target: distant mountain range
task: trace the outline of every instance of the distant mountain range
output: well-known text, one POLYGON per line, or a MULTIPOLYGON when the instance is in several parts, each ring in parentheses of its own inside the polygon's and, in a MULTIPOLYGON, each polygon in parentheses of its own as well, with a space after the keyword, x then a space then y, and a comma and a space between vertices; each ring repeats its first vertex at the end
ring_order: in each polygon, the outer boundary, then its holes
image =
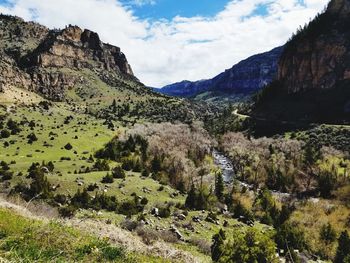
POLYGON ((278 62, 283 50, 283 45, 270 51, 252 56, 240 62, 224 72, 211 79, 196 81, 193 82, 189 81, 184 81, 168 85, 160 89, 154 89, 157 91, 164 94, 172 96, 189 98, 198 96, 198 95, 209 92, 214 96, 219 95, 229 96, 236 95, 250 95, 268 84, 277 77, 277 70, 278 62))

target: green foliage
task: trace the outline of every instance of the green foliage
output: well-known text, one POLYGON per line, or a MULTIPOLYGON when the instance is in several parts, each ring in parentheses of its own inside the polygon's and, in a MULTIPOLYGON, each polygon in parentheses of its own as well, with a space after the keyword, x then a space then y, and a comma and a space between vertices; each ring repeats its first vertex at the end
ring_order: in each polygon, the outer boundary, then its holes
POLYGON ((69 218, 73 217, 76 212, 77 208, 75 206, 69 205, 67 206, 59 207, 58 211, 61 217, 68 218, 69 218))
POLYGON ((320 239, 323 241, 327 244, 333 243, 336 240, 337 236, 336 232, 330 223, 327 224, 322 226, 321 230, 320 231, 320 239))
MULTIPOLYGON (((226 242, 222 250, 222 242, 214 240, 218 245, 218 249, 214 250, 216 262, 225 263, 237 263, 235 262, 249 263, 253 262, 266 263, 278 262, 275 252, 276 250, 276 245, 270 238, 266 233, 262 233, 254 229, 248 229, 245 234, 239 233, 235 233, 232 237, 232 241, 230 240, 226 242)), ((220 236, 215 238, 220 240, 220 236)), ((213 252, 212 255, 213 258, 213 252)))
POLYGON ((113 175, 112 175, 108 173, 107 174, 107 175, 102 178, 101 182, 103 183, 110 184, 114 182, 114 180, 113 175))
POLYGON ((225 248, 224 247, 224 243, 226 239, 225 232, 221 229, 220 228, 219 232, 212 237, 211 253, 211 257, 214 262, 218 262, 221 257, 224 253, 225 248))
POLYGON ((222 201, 223 200, 224 190, 224 184, 223 177, 221 172, 220 172, 215 175, 215 194, 218 199, 218 200, 222 201))
POLYGON ((0 136, 0 137, 4 139, 9 138, 11 134, 10 133, 8 130, 4 129, 2 131, 1 129, 0 136))
POLYGON ((122 168, 121 166, 117 166, 112 169, 112 174, 113 178, 124 179, 126 177, 125 172, 122 168))
POLYGON ((204 210, 211 206, 211 197, 210 193, 206 193, 208 192, 203 188, 197 190, 194 185, 192 185, 190 190, 185 201, 185 207, 195 210, 204 210))
POLYGON ((69 143, 68 143, 63 147, 67 150, 70 150, 74 147, 69 143))
POLYGON ((303 250, 308 247, 305 239, 304 234, 299 228, 287 222, 277 228, 275 238, 276 244, 277 244, 279 248, 283 249, 286 251, 296 249, 303 250))
POLYGON ((324 170, 326 171, 321 171, 317 178, 318 182, 319 192, 320 190, 320 195, 325 198, 327 198, 331 197, 331 192, 335 189, 337 181, 337 176, 336 172, 332 171, 324 170))
POLYGON ((336 263, 340 263, 349 262, 348 260, 350 259, 350 238, 347 231, 343 231, 340 236, 338 240, 338 246, 334 262, 336 263))
POLYGON ((71 204, 75 206, 75 207, 84 208, 86 209, 89 208, 91 202, 91 198, 92 199, 87 190, 87 189, 84 188, 82 192, 79 188, 76 193, 72 198, 71 200, 71 204))
POLYGON ((110 169, 109 165, 107 160, 102 160, 98 159, 94 164, 92 168, 95 171, 109 171, 110 169))

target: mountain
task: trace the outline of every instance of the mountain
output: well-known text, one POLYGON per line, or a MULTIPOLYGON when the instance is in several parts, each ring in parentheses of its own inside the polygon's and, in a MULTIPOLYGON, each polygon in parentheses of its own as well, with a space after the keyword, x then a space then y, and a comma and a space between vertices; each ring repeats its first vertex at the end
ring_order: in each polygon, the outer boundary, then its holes
POLYGON ((133 73, 125 55, 120 48, 101 41, 98 34, 87 29, 83 30, 77 26, 70 25, 63 29, 51 29, 33 22, 27 22, 16 16, 0 15, 0 93, 0 102, 30 102, 29 97, 34 101, 38 98, 61 102, 68 102, 79 110, 110 119, 133 119, 144 118, 148 120, 175 120, 188 121, 208 113, 208 108, 205 104, 198 105, 185 100, 171 98, 155 92, 143 85, 133 73), (29 96, 17 96, 24 93, 29 96))
POLYGON ((259 100, 255 114, 278 118, 322 122, 348 122, 350 118, 350 30, 350 0, 332 0, 325 11, 294 35, 286 45, 278 65, 278 77, 276 82, 265 90, 259 100))
POLYGON ((108 44, 102 43, 97 33, 87 30, 83 30, 76 26, 69 26, 62 30, 49 30, 48 28, 32 22, 27 22, 17 17, 1 15, 0 20, 1 38, 0 42, 1 80, 2 86, 11 85, 24 88, 38 92, 49 98, 56 100, 63 100, 65 91, 84 81, 79 75, 63 70, 68 68, 75 70, 89 69, 94 71, 101 79, 112 82, 117 79, 121 81, 126 80, 138 81, 134 76, 131 68, 125 56, 119 48, 108 44))
POLYGON ((158 90, 161 93, 173 96, 184 97, 194 97, 202 93, 208 92, 208 91, 214 94, 224 94, 225 96, 242 94, 240 95, 248 95, 253 93, 260 89, 272 81, 277 75, 277 66, 278 60, 283 50, 283 47, 279 47, 267 52, 252 56, 238 63, 231 68, 211 79, 192 82, 190 81, 184 81, 166 86, 158 90))

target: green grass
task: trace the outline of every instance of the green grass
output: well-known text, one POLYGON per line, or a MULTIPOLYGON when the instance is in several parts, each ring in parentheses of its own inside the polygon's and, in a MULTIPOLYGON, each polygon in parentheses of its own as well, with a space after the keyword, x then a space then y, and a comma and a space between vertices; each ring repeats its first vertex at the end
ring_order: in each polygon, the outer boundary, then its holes
POLYGON ((102 240, 65 226, 55 222, 45 222, 28 219, 9 210, 5 209, 0 209, 0 257, 17 262, 113 262, 166 262, 158 258, 141 255, 134 253, 128 253, 122 248, 111 245, 106 239, 102 240))

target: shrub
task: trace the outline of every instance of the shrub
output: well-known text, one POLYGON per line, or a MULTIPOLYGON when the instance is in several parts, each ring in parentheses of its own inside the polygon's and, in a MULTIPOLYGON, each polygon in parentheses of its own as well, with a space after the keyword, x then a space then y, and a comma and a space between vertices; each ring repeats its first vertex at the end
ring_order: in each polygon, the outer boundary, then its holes
POLYGON ((102 162, 99 158, 94 164, 92 168, 95 171, 109 171, 110 169, 109 165, 107 161, 108 160, 102 160, 102 162))
POLYGON ((67 150, 70 150, 74 147, 69 143, 68 143, 63 147, 67 150))
POLYGON ((143 242, 147 245, 152 245, 154 241, 155 241, 160 238, 158 232, 152 229, 150 229, 142 227, 138 227, 136 231, 138 235, 139 236, 140 236, 143 242))
POLYGON ((29 145, 30 144, 31 144, 39 139, 37 137, 34 133, 29 134, 27 137, 29 145))
POLYGON ((330 223, 327 224, 322 226, 320 232, 320 239, 323 241, 327 244, 333 243, 336 239, 337 237, 336 232, 333 228, 330 223))
POLYGON ((126 177, 125 172, 120 166, 115 166, 117 167, 113 168, 112 173, 113 178, 124 179, 126 177))
POLYGON ((109 246, 104 246, 102 249, 102 254, 103 258, 109 261, 114 261, 118 259, 123 258, 125 257, 125 253, 123 249, 121 248, 111 246, 107 245, 109 246))
POLYGON ((170 217, 171 213, 169 206, 167 206, 158 208, 159 210, 159 216, 162 218, 166 218, 170 217))
POLYGON ((5 138, 3 139, 8 138, 9 138, 11 134, 10 133, 8 130, 5 129, 1 131, 0 134, 1 138, 5 138))
POLYGON ((74 216, 76 212, 77 208, 71 205, 68 206, 60 207, 58 210, 61 217, 68 218, 70 218, 74 216))
POLYGON ((107 175, 103 177, 101 181, 102 183, 106 183, 110 184, 114 182, 113 176, 112 175, 108 173, 107 175))

